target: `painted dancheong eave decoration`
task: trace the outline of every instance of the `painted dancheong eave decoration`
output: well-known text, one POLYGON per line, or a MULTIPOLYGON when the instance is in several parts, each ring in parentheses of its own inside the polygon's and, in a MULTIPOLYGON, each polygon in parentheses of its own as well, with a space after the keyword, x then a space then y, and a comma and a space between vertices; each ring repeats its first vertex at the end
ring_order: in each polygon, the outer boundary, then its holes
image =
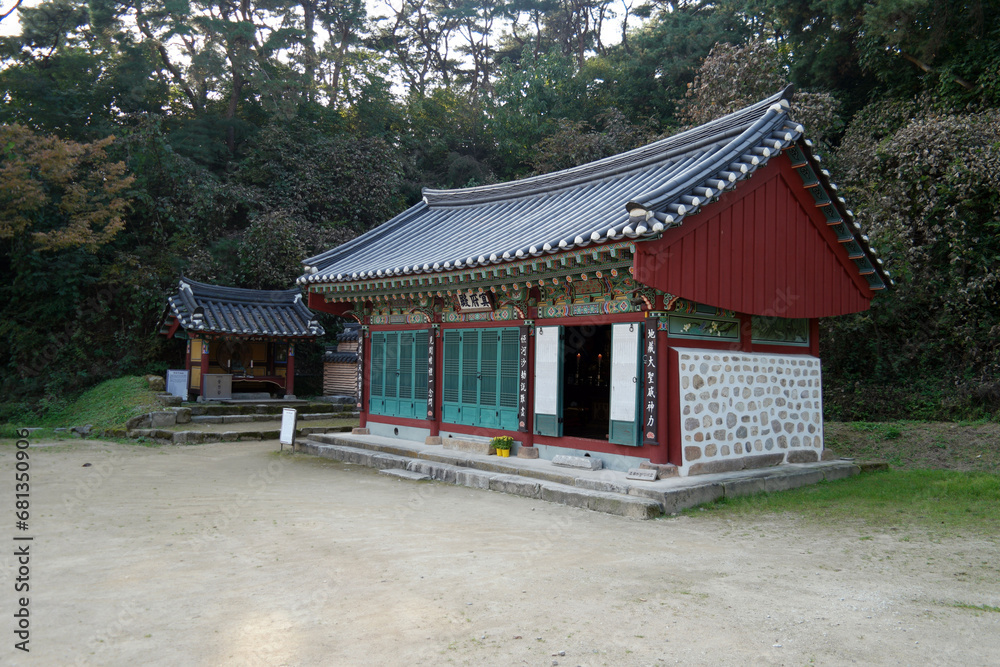
MULTIPOLYGON (((818 358, 817 318, 862 311, 892 281, 804 135, 805 129, 788 116, 790 89, 735 113, 641 148, 575 168, 507 183, 449 191, 425 190, 423 201, 355 240, 306 260, 299 284, 308 290, 310 307, 353 318, 363 325, 363 348, 375 342, 378 382, 370 385, 371 368, 362 368, 363 421, 409 427, 409 434, 514 434, 523 448, 535 447, 544 457, 561 448, 602 457, 610 468, 644 461, 676 464, 683 474, 758 465, 762 461, 814 460, 822 450, 822 431, 773 441, 780 452, 756 449, 755 438, 737 447, 727 439, 740 428, 703 427, 696 433, 684 428, 681 380, 679 350, 703 349, 741 354, 741 366, 757 353, 818 358), (407 406, 425 393, 427 380, 415 376, 413 354, 429 362, 440 400, 428 403, 425 420, 407 406), (728 442, 710 442, 718 433, 728 442)), ((771 400, 784 399, 786 377, 776 372, 727 376, 726 401, 704 389, 693 399, 718 405, 723 423, 755 417, 729 403, 738 384, 758 382, 771 400)), ((797 429, 803 411, 776 410, 793 421, 776 427, 797 429)))
POLYGON ((299 289, 271 291, 246 289, 205 284, 182 277, 175 292, 169 296, 159 332, 169 338, 187 338, 186 365, 190 373, 190 384, 195 393, 204 392, 206 376, 229 375, 234 383, 245 389, 276 390, 287 395, 293 393, 295 343, 314 340, 325 332, 305 303, 299 289))

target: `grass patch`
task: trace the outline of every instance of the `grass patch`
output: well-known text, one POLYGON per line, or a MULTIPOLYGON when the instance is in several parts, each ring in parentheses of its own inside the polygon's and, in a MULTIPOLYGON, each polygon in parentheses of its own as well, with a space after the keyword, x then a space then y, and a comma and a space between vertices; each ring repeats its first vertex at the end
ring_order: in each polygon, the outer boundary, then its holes
POLYGON ((970 422, 924 422, 899 420, 892 422, 825 422, 824 427, 825 446, 840 456, 852 457, 862 460, 883 460, 895 467, 910 469, 942 469, 972 472, 1000 473, 1000 424, 986 420, 970 422))
POLYGON ((722 500, 704 508, 710 512, 737 517, 746 517, 768 513, 791 513, 822 522, 847 522, 860 521, 868 526, 881 529, 911 527, 921 527, 947 533, 963 532, 995 535, 1000 529, 1000 475, 985 473, 966 473, 942 470, 893 470, 883 473, 867 474, 833 482, 827 482, 774 494, 765 494, 722 500))
POLYGON ((3 437, 14 437, 13 433, 14 427, 47 427, 51 428, 79 426, 90 424, 96 429, 123 428, 126 421, 132 417, 154 409, 158 404, 154 393, 148 389, 148 383, 144 377, 130 376, 106 381, 84 392, 75 399, 64 404, 54 405, 41 417, 27 417, 14 424, 3 425, 3 437), (6 435, 8 429, 12 432, 10 436, 6 435))
POLYGON ((964 603, 953 603, 946 606, 977 611, 997 613, 1000 613, 1000 607, 988 605, 976 605, 964 603))

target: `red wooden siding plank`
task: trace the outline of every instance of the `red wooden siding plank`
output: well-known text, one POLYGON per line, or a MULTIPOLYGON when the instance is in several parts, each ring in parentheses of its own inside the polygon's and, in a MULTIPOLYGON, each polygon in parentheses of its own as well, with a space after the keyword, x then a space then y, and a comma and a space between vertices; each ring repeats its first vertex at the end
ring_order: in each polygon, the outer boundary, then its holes
POLYGON ((667 230, 660 240, 637 243, 636 267, 643 267, 642 278, 653 286, 680 297, 739 312, 758 314, 781 314, 787 317, 815 317, 839 315, 866 309, 872 294, 825 222, 784 155, 756 173, 755 178, 683 222, 682 226, 667 230))

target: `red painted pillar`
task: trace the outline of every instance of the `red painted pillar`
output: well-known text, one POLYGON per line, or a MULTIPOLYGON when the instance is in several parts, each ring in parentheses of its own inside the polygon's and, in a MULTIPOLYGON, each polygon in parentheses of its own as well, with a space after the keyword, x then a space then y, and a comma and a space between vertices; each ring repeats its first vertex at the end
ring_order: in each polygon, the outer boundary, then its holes
POLYGON ((294 375, 295 347, 293 342, 288 342, 288 349, 285 384, 285 394, 294 396, 294 375))

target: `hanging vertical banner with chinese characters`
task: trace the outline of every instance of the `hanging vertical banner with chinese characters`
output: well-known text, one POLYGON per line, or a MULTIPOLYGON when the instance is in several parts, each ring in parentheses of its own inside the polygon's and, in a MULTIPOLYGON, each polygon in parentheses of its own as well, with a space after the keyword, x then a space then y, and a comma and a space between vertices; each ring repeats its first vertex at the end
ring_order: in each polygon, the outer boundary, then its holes
POLYGON ((658 421, 658 361, 657 328, 655 324, 645 327, 645 338, 642 358, 643 362, 644 388, 642 396, 643 412, 643 445, 657 445, 658 421))
POLYGON ((527 391, 528 383, 528 344, 530 333, 530 327, 523 326, 519 328, 519 367, 518 416, 518 432, 528 432, 527 421, 526 417, 528 401, 527 391))
POLYGON ((365 344, 366 331, 360 330, 357 349, 357 408, 363 411, 364 400, 363 393, 364 361, 363 357, 365 344))
POLYGON ((435 331, 431 330, 428 335, 427 364, 427 409, 426 414, 428 420, 433 420, 435 416, 434 410, 435 400, 435 331))

